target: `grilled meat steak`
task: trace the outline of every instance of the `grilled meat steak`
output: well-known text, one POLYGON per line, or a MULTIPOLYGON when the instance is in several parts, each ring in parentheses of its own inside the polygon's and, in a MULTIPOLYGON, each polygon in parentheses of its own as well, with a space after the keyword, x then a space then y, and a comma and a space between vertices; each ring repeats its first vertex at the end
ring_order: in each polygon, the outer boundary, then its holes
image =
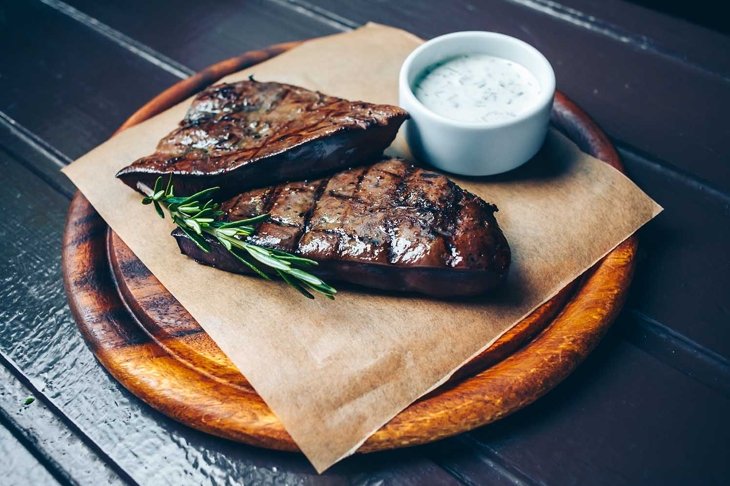
POLYGON ((394 106, 349 101, 285 84, 250 80, 231 84, 215 85, 205 90, 196 97, 180 126, 161 140, 154 154, 140 159, 118 172, 117 177, 136 190, 139 182, 152 188, 157 177, 172 175, 177 195, 188 195, 208 187, 221 186, 218 196, 225 198, 250 188, 267 186, 285 181, 316 177, 377 159, 393 140, 401 124, 408 116, 404 110, 394 106))
MULTIPOLYGON (((480 294, 493 288, 506 277, 510 261, 510 248, 493 215, 497 208, 459 187, 443 175, 421 169, 398 159, 385 159, 373 165, 342 171, 326 179, 288 183, 242 193, 223 203, 223 208, 229 220, 238 220, 265 213, 270 213, 270 219, 260 224, 249 240, 259 245, 282 250, 315 260, 320 263, 310 271, 326 280, 338 280, 380 289, 417 292, 434 296, 448 297, 480 294)), ((179 229, 173 232, 182 252, 201 263, 231 272, 248 273, 248 269, 211 238, 211 252, 204 253, 179 229)))

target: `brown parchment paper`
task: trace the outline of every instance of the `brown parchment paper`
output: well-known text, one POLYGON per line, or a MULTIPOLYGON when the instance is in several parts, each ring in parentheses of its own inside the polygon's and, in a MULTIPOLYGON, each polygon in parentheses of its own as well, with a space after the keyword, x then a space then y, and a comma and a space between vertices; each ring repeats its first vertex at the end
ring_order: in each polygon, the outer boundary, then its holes
MULTIPOLYGON (((364 292, 340 292, 334 302, 319 298, 311 302, 284 285, 231 274, 200 265, 181 255, 170 233, 169 219, 162 221, 150 207, 140 205, 141 196, 114 178, 115 172, 134 160, 153 151, 158 141, 182 119, 189 102, 184 102, 149 120, 119 134, 63 170, 116 233, 192 315, 254 386, 319 472, 356 450, 370 435, 416 399, 445 381, 456 369, 485 348, 520 319, 556 293, 662 210, 619 171, 578 151, 572 143, 557 133, 550 133, 543 151, 523 168, 507 176, 486 182, 457 180, 463 187, 499 206, 498 220, 512 246, 513 262, 507 286, 500 295, 459 303, 420 298, 377 295, 364 292)), ((258 80, 286 82, 345 98, 397 104, 397 76, 403 59, 422 41, 407 32, 371 23, 356 31, 310 41, 269 61, 225 79, 238 81, 253 73, 258 80)), ((389 150, 404 153, 404 145, 401 139, 389 150)))

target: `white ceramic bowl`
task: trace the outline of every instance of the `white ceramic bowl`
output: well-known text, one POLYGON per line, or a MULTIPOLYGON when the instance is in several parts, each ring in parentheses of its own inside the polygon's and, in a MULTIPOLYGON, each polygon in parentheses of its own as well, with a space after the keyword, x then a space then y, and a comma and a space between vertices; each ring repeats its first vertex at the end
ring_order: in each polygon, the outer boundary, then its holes
POLYGON ((399 91, 400 105, 410 113, 411 119, 406 122, 406 137, 414 157, 440 169, 457 174, 473 176, 494 175, 514 169, 524 163, 537 153, 543 142, 547 131, 555 89, 555 76, 550 63, 537 49, 520 40, 503 34, 474 31, 447 34, 433 39, 416 48, 407 58, 401 68, 399 79, 399 91), (414 93, 414 84, 428 67, 457 56, 475 54, 486 54, 507 59, 522 65, 534 75, 540 84, 540 92, 532 104, 515 118, 499 122, 463 122, 444 117, 430 110, 417 99, 414 93))

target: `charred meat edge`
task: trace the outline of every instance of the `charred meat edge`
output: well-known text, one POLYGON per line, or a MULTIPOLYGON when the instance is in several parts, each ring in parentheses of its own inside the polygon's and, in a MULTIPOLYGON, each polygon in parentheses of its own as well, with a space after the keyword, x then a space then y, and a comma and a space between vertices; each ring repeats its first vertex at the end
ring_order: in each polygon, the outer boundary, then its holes
POLYGON ((370 162, 379 157, 395 137, 400 126, 408 116, 400 107, 349 101, 291 85, 250 81, 216 85, 205 90, 196 97, 180 126, 161 140, 154 154, 140 159, 116 173, 124 183, 140 191, 139 183, 152 188, 158 177, 172 176, 176 194, 187 195, 209 187, 222 187, 217 196, 220 201, 247 189, 272 185, 287 181, 318 177, 347 168, 370 162))
MULTIPOLYGON (((243 193, 223 204, 230 219, 240 219, 257 213, 270 212, 271 220, 261 224, 250 240, 259 245, 284 250, 319 262, 310 271, 328 282, 341 281, 378 289, 419 293, 440 297, 453 297, 483 294, 497 287, 506 277, 511 257, 508 244, 494 216, 497 208, 459 187, 443 175, 417 168, 399 159, 387 159, 368 167, 343 171, 324 180, 290 183, 243 193)), ((249 273, 248 269, 213 240, 209 254, 202 251, 180 231, 173 233, 182 252, 201 263, 234 273, 249 273)))

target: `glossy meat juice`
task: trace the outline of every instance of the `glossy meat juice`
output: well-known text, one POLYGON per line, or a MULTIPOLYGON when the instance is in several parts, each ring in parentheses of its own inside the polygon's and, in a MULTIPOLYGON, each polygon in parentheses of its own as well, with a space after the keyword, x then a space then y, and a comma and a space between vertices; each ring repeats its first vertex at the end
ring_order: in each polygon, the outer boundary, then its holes
MULTIPOLYGON (((311 272, 327 280, 343 281, 374 288, 448 297, 481 294, 497 286, 506 276, 510 261, 509 246, 494 216, 496 207, 460 188, 445 176, 413 166, 400 159, 385 159, 373 165, 343 171, 325 179, 295 182, 244 192, 222 204, 228 220, 239 220, 266 213, 270 214, 270 219, 260 224, 248 241, 261 246, 286 251, 318 262, 311 272)), ((236 273, 248 273, 248 269, 217 243, 211 240, 212 251, 204 254, 181 230, 174 233, 182 252, 202 263, 236 273)))
POLYGON ((144 192, 140 184, 153 188, 156 178, 172 176, 176 195, 187 195, 214 186, 221 187, 216 197, 227 198, 245 189, 320 176, 377 159, 394 138, 407 113, 399 107, 346 100, 286 84, 249 80, 230 84, 215 85, 198 94, 180 125, 160 141, 155 152, 134 162, 120 171, 116 176, 133 188, 144 192))

